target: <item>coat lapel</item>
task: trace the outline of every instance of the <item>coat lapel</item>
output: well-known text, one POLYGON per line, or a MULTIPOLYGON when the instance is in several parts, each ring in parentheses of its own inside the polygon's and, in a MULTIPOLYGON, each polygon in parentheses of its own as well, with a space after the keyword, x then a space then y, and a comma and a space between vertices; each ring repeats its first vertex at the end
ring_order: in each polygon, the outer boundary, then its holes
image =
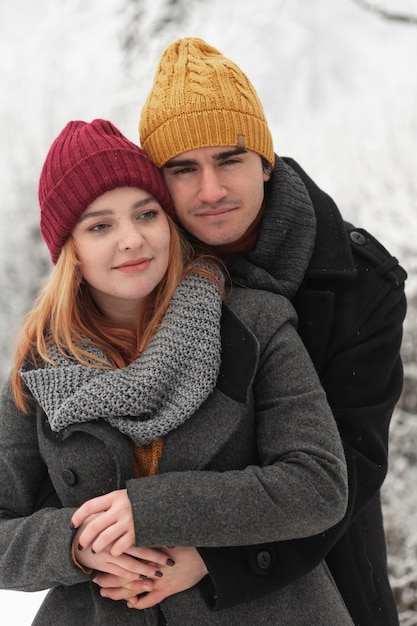
POLYGON ((259 357, 259 343, 252 333, 227 305, 223 305, 221 324, 222 358, 220 371, 216 387, 197 412, 176 430, 172 431, 165 437, 163 451, 159 468, 160 472, 201 469, 208 466, 210 462, 219 452, 226 442, 232 438, 240 423, 252 409, 251 386, 257 369, 259 357))
POLYGON ((171 432, 165 437, 162 455, 159 467, 159 473, 171 471, 201 470, 207 467, 213 458, 215 458, 227 441, 232 438, 242 420, 247 412, 247 408, 228 397, 216 388, 195 415, 177 429, 171 432))

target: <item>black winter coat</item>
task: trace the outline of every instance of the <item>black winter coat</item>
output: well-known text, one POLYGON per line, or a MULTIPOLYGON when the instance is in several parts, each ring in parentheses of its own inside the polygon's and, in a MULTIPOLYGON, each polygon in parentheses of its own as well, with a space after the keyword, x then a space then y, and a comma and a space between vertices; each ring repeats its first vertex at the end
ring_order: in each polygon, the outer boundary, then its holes
POLYGON ((368 233, 343 221, 333 200, 321 190, 292 159, 283 159, 303 180, 314 206, 317 222, 317 231, 314 252, 304 281, 293 302, 299 317, 299 332, 315 365, 335 416, 345 448, 349 474, 349 505, 345 519, 332 529, 313 538, 238 548, 200 549, 209 570, 215 592, 210 594, 208 585, 204 591, 215 609, 256 598, 282 587, 309 571, 321 560, 325 558, 356 626, 397 626, 398 617, 387 575, 386 551, 379 492, 387 471, 388 459, 388 435, 391 416, 402 389, 403 376, 400 355, 403 322, 406 310, 404 287, 406 273, 396 260, 368 233))

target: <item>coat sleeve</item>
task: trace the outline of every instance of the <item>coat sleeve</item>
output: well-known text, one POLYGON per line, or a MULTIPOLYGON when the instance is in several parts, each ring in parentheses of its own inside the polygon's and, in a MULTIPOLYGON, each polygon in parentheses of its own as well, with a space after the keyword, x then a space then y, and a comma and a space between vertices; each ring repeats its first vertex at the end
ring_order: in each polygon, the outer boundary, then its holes
POLYGON ((87 581, 88 577, 80 571, 72 564, 70 553, 73 534, 69 527, 69 522, 75 509, 46 507, 36 511, 38 506, 37 499, 41 486, 45 479, 47 470, 39 454, 35 415, 25 416, 17 410, 12 399, 10 385, 7 381, 3 387, 0 398, 0 577, 0 588, 25 591, 34 591, 46 589, 61 584, 69 585, 87 581))
MULTIPOLYGON (((271 316, 266 313, 271 300, 278 297, 264 293, 262 299, 248 298, 245 292, 241 300, 259 303, 247 316, 255 320, 254 335, 261 338, 259 364, 253 384, 254 411, 250 404, 246 414, 241 407, 236 409, 244 414, 242 421, 248 435, 244 441, 238 430, 220 453, 213 468, 162 473, 145 479, 128 481, 127 486, 133 510, 137 543, 141 545, 239 546, 279 539, 290 539, 324 531, 338 521, 344 513, 346 505, 346 471, 343 450, 334 420, 312 364, 293 325, 286 319, 278 328, 271 323, 271 316), (257 463, 246 465, 239 446, 253 448, 253 438, 257 444, 257 463), (220 465, 223 471, 215 471, 220 465)), ((222 404, 219 396, 217 410, 225 414, 228 404, 222 404)), ((204 419, 198 414, 190 419, 204 419)))

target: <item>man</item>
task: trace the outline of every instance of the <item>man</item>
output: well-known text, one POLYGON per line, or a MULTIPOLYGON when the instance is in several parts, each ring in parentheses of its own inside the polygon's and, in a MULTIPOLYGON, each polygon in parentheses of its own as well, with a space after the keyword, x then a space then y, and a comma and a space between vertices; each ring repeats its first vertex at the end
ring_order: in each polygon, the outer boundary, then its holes
POLYGON ((282 293, 292 300, 299 317, 299 330, 326 391, 344 443, 349 472, 349 503, 345 518, 336 527, 319 536, 293 541, 228 549, 198 548, 206 565, 214 594, 206 596, 216 609, 261 596, 301 576, 325 558, 355 624, 366 626, 399 624, 388 580, 385 543, 379 492, 387 471, 388 430, 392 412, 402 390, 402 367, 399 353, 406 306, 404 292, 405 272, 398 263, 371 235, 344 222, 333 200, 319 189, 295 161, 274 155, 272 139, 261 103, 250 81, 236 65, 202 40, 187 37, 171 44, 162 55, 151 90, 141 113, 140 142, 146 153, 161 167, 175 204, 178 220, 193 238, 203 242, 224 259, 235 284, 282 293))

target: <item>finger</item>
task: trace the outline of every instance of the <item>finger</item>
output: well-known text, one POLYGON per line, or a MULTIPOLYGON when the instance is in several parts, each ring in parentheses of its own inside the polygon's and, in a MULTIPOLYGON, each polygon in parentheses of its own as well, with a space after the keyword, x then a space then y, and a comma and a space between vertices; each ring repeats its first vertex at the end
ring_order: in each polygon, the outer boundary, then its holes
MULTIPOLYGON (((127 582, 150 577, 158 577, 157 571, 155 567, 139 561, 127 555, 123 555, 120 557, 113 557, 107 553, 100 554, 92 554, 90 558, 83 560, 82 563, 100 572, 95 577, 95 581, 99 586, 108 587, 116 587, 123 586, 127 582), (113 579, 108 577, 113 575, 113 579)), ((88 548, 84 551, 88 555, 88 548)))
POLYGON ((154 607, 165 599, 169 593, 167 594, 160 590, 153 590, 145 595, 139 597, 135 603, 131 608, 140 609, 140 610, 154 607))
MULTIPOLYGON (((115 557, 115 559, 111 561, 114 565, 119 567, 121 572, 123 572, 129 580, 136 580, 139 578, 143 579, 147 578, 155 580, 163 577, 162 572, 155 565, 142 562, 125 554, 124 554, 119 557, 115 557)), ((113 570, 109 573, 115 573, 113 570)), ((117 575, 123 576, 123 573, 117 575)))
POLYGON ((142 575, 127 569, 120 565, 111 562, 102 565, 103 568, 107 573, 115 576, 121 578, 131 581, 137 580, 137 578, 142 575))
MULTIPOLYGON (((111 520, 111 516, 104 513, 97 515, 87 522, 84 525, 78 532, 78 544, 83 548, 93 544, 108 528, 112 526, 114 522, 111 520)), ((102 548, 98 549, 98 545, 93 546, 94 552, 101 552, 102 548)), ((114 531, 110 534, 111 538, 115 534, 114 531)), ((108 545, 107 541, 103 543, 108 545)))
MULTIPOLYGON (((103 514, 98 522, 93 526, 93 521, 80 535, 80 539, 85 540, 84 537, 88 540, 90 539, 89 533, 94 536, 91 540, 92 547, 95 552, 99 553, 111 546, 124 535, 124 533, 121 527, 115 519, 110 522, 109 516, 107 519, 108 523, 104 520, 100 519, 104 518, 105 514, 103 514)), ((127 547, 132 544, 131 540, 127 547)))
POLYGON ((87 501, 76 510, 71 519, 71 528, 78 528, 89 516, 93 514, 102 512, 107 510, 111 504, 109 494, 105 494, 105 495, 94 498, 87 501))
MULTIPOLYGON (((110 551, 113 556, 119 556, 126 552, 132 545, 134 538, 133 530, 128 532, 116 539, 111 547, 110 551)), ((104 535, 108 533, 102 533, 97 541, 100 546, 101 541, 105 541, 106 539, 104 535)))
POLYGON ((100 591, 100 596, 114 600, 124 600, 128 601, 133 598, 137 598, 138 593, 139 594, 151 592, 153 588, 152 582, 146 580, 144 581, 136 581, 127 586, 120 587, 114 588, 102 588, 100 591))
POLYGON ((134 538, 133 524, 130 528, 128 522, 117 518, 115 512, 111 511, 107 511, 106 513, 102 513, 93 517, 82 526, 78 533, 78 543, 82 546, 92 545, 94 552, 101 552, 106 548, 113 544, 129 532, 129 541, 124 540, 124 544, 127 548, 132 545, 134 538))
POLYGON ((132 581, 128 578, 124 578, 115 575, 103 572, 98 572, 94 578, 92 579, 94 583, 103 588, 112 588, 119 587, 127 585, 132 581))
POLYGON ((129 546, 124 552, 130 555, 135 558, 152 563, 159 566, 171 566, 175 565, 175 561, 172 557, 168 555, 162 550, 150 548, 143 547, 129 546))

